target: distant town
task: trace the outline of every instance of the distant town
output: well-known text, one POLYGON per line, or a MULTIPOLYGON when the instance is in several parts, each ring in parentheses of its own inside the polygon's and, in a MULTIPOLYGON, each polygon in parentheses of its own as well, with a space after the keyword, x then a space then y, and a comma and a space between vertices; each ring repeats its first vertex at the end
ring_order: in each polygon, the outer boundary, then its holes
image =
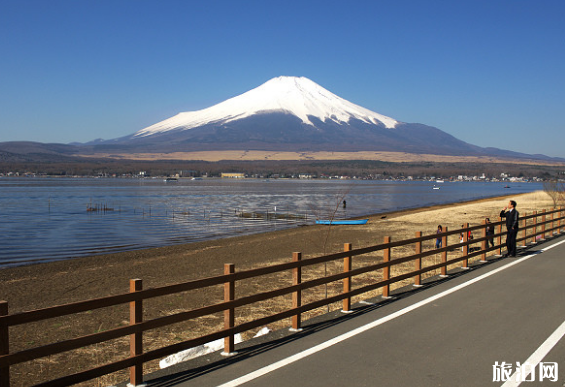
POLYGON ((231 160, 212 162, 202 161, 160 160, 144 161, 140 160, 90 159, 75 159, 72 163, 56 159, 52 161, 0 162, 0 177, 75 177, 155 179, 203 179, 207 178, 256 179, 352 179, 362 180, 473 181, 508 182, 552 181, 565 179, 565 166, 530 163, 519 164, 510 162, 474 163, 466 162, 388 162, 376 160, 291 160, 287 161, 259 160, 253 161, 231 160))
MULTIPOLYGON (((152 176, 145 171, 131 174, 101 173, 94 175, 54 175, 42 173, 24 172, 26 173, 14 172, 0 173, 0 177, 25 177, 29 178, 52 177, 81 178, 125 178, 148 179, 163 179, 169 181, 174 181, 180 179, 184 179, 199 180, 211 178, 236 179, 323 179, 346 180, 379 180, 402 181, 420 181, 443 182, 448 181, 452 182, 457 181, 509 182, 513 183, 520 182, 542 182, 549 179, 535 176, 530 177, 520 176, 513 176, 506 173, 502 173, 496 177, 489 177, 485 174, 469 176, 470 175, 461 175, 444 177, 442 176, 398 176, 375 174, 370 174, 362 176, 315 174, 293 174, 289 175, 276 173, 268 174, 248 174, 240 172, 222 172, 216 175, 200 174, 197 176, 192 172, 186 173, 182 171, 174 174, 159 176, 152 176)), ((563 182, 565 179, 557 179, 563 182)))

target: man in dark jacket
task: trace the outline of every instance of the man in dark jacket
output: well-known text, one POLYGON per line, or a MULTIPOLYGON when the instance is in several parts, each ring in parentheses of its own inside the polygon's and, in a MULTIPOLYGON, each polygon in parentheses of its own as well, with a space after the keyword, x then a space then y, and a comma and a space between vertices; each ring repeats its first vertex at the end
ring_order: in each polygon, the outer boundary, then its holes
POLYGON ((500 214, 500 218, 506 218, 507 236, 506 240, 507 252, 505 256, 509 256, 516 257, 516 239, 518 231, 518 227, 519 213, 515 208, 517 203, 513 200, 510 200, 508 206, 503 209, 500 214))

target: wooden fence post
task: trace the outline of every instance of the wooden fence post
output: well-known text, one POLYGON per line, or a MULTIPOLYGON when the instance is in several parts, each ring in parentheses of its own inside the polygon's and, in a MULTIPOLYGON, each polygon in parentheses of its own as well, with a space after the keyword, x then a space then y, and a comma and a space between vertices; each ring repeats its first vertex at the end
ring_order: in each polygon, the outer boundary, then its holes
MULTIPOLYGON (((502 247, 501 249, 502 241, 502 224, 499 224, 497 228, 497 235, 498 233, 497 244, 498 245, 497 254, 498 256, 502 256, 502 247)), ((499 218, 499 222, 502 222, 502 218, 500 216, 499 218)))
MULTIPOLYGON (((383 250, 383 262, 385 263, 389 263, 390 261, 391 255, 391 251, 390 247, 388 247, 383 250)), ((390 279, 390 266, 387 266, 383 268, 383 280, 386 280, 385 281, 390 279)), ((390 298, 389 293, 390 289, 390 285, 388 284, 383 287, 382 293, 382 297, 385 298, 390 298)), ((384 243, 387 244, 391 243, 391 237, 389 236, 385 236, 384 239, 384 243)))
MULTIPOLYGON (((445 234, 442 238, 442 247, 446 250, 441 253, 441 259, 442 263, 440 277, 447 277, 447 255, 448 255, 447 251, 448 243, 448 238, 445 234)), ((448 233, 448 227, 444 227, 444 233, 448 233)))
POLYGON ((521 228, 522 226, 523 232, 523 244, 520 246, 525 247, 526 247, 527 243, 527 237, 526 222, 526 218, 527 214, 525 211, 521 220, 522 222, 521 228))
MULTIPOLYGON (((415 247, 415 253, 416 255, 421 254, 422 250, 422 241, 417 241, 415 247)), ((414 286, 417 287, 423 286, 421 284, 421 274, 417 274, 414 278, 414 286)), ((414 262, 415 262, 415 271, 421 270, 422 266, 422 260, 421 258, 417 258, 414 262)), ((415 234, 416 238, 420 238, 423 232, 419 231, 415 234)))
MULTIPOLYGON (((349 273, 352 269, 352 256, 348 256, 344 258, 343 267, 344 273, 349 273)), ((351 291, 351 276, 349 276, 343 279, 343 290, 344 294, 351 291)), ((342 312, 347 313, 351 312, 350 307, 351 309, 351 297, 346 297, 348 298, 344 298, 342 312)), ((344 243, 344 251, 347 252, 352 250, 352 243, 344 243)))
POLYGON ((488 247, 488 240, 486 239, 487 235, 487 229, 488 225, 486 220, 487 219, 483 220, 483 226, 481 233, 481 238, 483 238, 483 240, 481 244, 481 250, 483 251, 481 255, 481 259, 480 261, 481 263, 485 263, 487 262, 486 255, 486 251, 488 247))
MULTIPOLYGON (((299 285, 301 284, 302 268, 301 266, 292 269, 293 282, 293 286, 299 285)), ((301 331, 301 315, 302 314, 298 313, 292 316, 292 324, 291 331, 301 331)), ((299 308, 301 305, 301 290, 299 289, 292 293, 292 305, 293 309, 299 308)), ((302 256, 301 252, 293 252, 293 262, 299 262, 302 260, 302 256)))
POLYGON ((551 219, 550 217, 551 223, 551 232, 550 236, 553 236, 555 233, 555 223, 554 218, 555 212, 554 214, 555 208, 552 208, 551 211, 551 219))
MULTIPOLYGON (((140 300, 129 302, 130 316, 130 325, 135 325, 143 321, 143 301, 140 300)), ((143 354, 143 332, 138 332, 130 335, 130 356, 133 357, 143 354)), ((134 366, 130 367, 130 384, 133 386, 137 386, 143 384, 143 363, 136 363, 134 366)), ((134 293, 142 290, 142 279, 130 279, 130 293, 134 293)))
MULTIPOLYGON (((0 355, 9 355, 9 328, 5 320, 0 320, 0 355)), ((8 366, 6 367, 0 367, 0 387, 10 387, 10 367, 8 366)), ((8 314, 8 301, 0 301, 0 317, 7 316, 8 314)))
POLYGON ((533 211, 534 218, 533 219, 532 238, 532 243, 534 243, 534 245, 537 241, 536 236, 537 238, 537 211, 533 211))
MULTIPOLYGON (((235 281, 232 277, 226 282, 224 284, 224 302, 229 302, 235 300, 235 281)), ((235 324, 235 312, 234 307, 224 310, 224 329, 229 329, 234 328, 235 324)), ((225 356, 230 356, 236 354, 234 350, 234 335, 233 333, 224 338, 224 350, 221 354, 225 356)), ((235 274, 235 264, 229 263, 224 265, 224 275, 235 274)))
MULTIPOLYGON (((463 256, 467 257, 469 252, 469 243, 468 245, 469 239, 469 233, 468 229, 469 227, 469 223, 465 223, 464 226, 463 241, 465 244, 463 247, 463 256)), ((464 258, 463 262, 462 269, 467 270, 465 269, 469 269, 468 258, 464 258)))
POLYGON ((545 225, 546 217, 546 212, 544 208, 542 211, 542 222, 541 229, 542 229, 541 239, 543 242, 546 238, 546 223, 545 225))

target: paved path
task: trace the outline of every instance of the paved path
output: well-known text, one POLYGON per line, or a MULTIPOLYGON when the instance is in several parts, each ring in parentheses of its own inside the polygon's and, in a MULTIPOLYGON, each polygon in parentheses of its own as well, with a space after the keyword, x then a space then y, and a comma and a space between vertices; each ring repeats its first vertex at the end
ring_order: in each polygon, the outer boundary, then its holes
POLYGON ((196 369, 182 370, 186 365, 167 370, 173 375, 154 374, 148 383, 148 387, 267 386, 483 386, 516 386, 520 383, 504 383, 503 361, 508 366, 508 372, 516 370, 516 362, 526 362, 533 366, 540 361, 547 367, 543 379, 539 374, 540 366, 535 367, 534 382, 524 382, 521 386, 563 386, 565 379, 565 339, 561 339, 565 332, 565 237, 559 237, 523 252, 518 258, 506 258, 481 266, 466 273, 400 297, 395 300, 361 308, 354 316, 344 316, 332 322, 318 323, 301 333, 299 339, 276 339, 270 343, 241 350, 238 356, 211 364, 215 358, 201 359, 196 369), (553 362, 559 367, 555 376, 553 362))

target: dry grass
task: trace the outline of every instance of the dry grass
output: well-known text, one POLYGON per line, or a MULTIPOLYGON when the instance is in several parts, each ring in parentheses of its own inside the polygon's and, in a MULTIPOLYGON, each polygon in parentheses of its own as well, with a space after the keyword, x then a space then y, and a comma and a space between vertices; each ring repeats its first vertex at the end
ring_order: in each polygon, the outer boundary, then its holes
POLYGON ((503 162, 510 163, 538 165, 564 165, 564 163, 550 161, 517 159, 477 156, 449 156, 425 154, 415 154, 402 152, 370 151, 346 152, 313 151, 307 152, 267 151, 225 150, 223 151, 205 151, 158 153, 148 153, 116 154, 101 153, 85 155, 83 157, 138 160, 182 160, 186 161, 193 160, 214 162, 226 160, 254 161, 261 160, 289 161, 296 160, 377 160, 389 162, 450 162, 483 163, 503 162))

